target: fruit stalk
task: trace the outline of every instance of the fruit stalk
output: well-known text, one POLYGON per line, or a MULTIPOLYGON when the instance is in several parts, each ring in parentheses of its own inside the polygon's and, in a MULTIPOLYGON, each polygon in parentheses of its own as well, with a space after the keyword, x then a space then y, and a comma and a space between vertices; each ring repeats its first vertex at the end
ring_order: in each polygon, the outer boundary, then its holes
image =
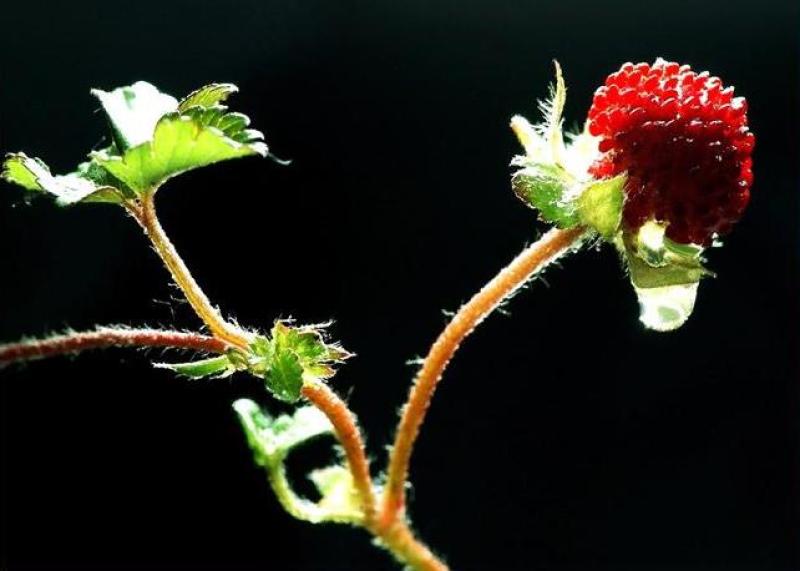
POLYGON ((381 521, 387 525, 401 517, 405 508, 405 490, 412 450, 437 385, 445 369, 462 342, 501 302, 522 286, 536 273, 578 244, 587 231, 584 227, 578 227, 567 230, 552 229, 519 255, 460 309, 431 347, 412 387, 406 404, 403 408, 390 457, 386 484, 382 502, 381 521))

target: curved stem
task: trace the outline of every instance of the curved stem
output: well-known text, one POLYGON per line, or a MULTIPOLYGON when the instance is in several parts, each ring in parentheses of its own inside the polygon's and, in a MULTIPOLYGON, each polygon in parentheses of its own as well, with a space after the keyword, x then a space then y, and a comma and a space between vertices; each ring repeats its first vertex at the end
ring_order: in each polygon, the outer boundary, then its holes
POLYGON ((158 221, 155 209, 154 198, 152 194, 147 194, 141 201, 141 205, 128 205, 129 210, 142 227, 162 260, 195 312, 208 327, 214 337, 232 345, 247 350, 251 340, 251 336, 237 326, 225 320, 200 287, 179 255, 158 221))
POLYGON ((318 381, 306 381, 302 388, 302 395, 327 416, 334 428, 336 436, 344 451, 355 486, 361 499, 367 525, 374 520, 376 501, 363 439, 354 415, 333 390, 323 383, 318 381))
POLYGON ((363 522, 360 517, 347 515, 332 516, 328 510, 324 510, 314 503, 297 495, 292 488, 287 478, 284 462, 277 462, 267 466, 267 472, 270 484, 281 506, 294 518, 312 523, 320 523, 333 521, 355 525, 359 525, 363 522))
POLYGON ((399 520, 392 521, 385 525, 377 518, 375 494, 371 478, 363 440, 355 418, 345 403, 326 384, 316 381, 311 381, 304 384, 302 393, 309 401, 326 415, 333 425, 338 440, 344 450, 348 465, 361 500, 365 516, 363 524, 377 539, 378 543, 389 551, 401 562, 418 571, 447 571, 447 566, 442 562, 421 542, 416 538, 405 521, 399 520))
POLYGON ((102 327, 92 331, 61 334, 42 339, 34 339, 0 345, 0 366, 16 362, 21 362, 81 352, 86 350, 116 347, 154 347, 188 349, 213 353, 223 353, 228 347, 226 343, 216 338, 195 333, 150 329, 133 329, 102 327))
POLYGON ((380 519, 386 523, 394 521, 405 508, 405 488, 412 450, 438 382, 443 372, 462 342, 482 320, 502 302, 528 281, 534 274, 574 246, 586 232, 584 227, 565 230, 551 229, 539 240, 527 248, 465 304, 460 309, 431 347, 411 389, 407 402, 403 408, 391 453, 380 519))

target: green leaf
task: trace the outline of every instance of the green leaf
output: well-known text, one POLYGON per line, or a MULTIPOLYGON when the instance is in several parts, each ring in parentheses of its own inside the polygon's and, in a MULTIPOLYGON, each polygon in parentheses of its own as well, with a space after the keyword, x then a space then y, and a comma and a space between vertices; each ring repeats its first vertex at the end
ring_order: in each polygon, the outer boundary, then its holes
POLYGON ((11 183, 19 185, 28 190, 37 191, 44 191, 44 188, 40 182, 39 178, 44 178, 51 177, 49 169, 45 163, 36 157, 32 158, 28 157, 23 153, 10 153, 6 155, 2 176, 5 180, 11 183))
POLYGON ((309 377, 323 379, 331 377, 334 373, 333 365, 353 356, 336 344, 326 343, 320 330, 325 325, 292 327, 281 321, 275 321, 270 337, 258 336, 250 345, 251 354, 248 363, 248 370, 254 375, 264 378, 268 389, 279 399, 289 402, 294 402, 299 398, 304 378, 309 377))
POLYGON ((215 118, 216 123, 204 123, 203 117, 171 113, 161 118, 156 125, 152 140, 127 150, 120 158, 105 151, 93 154, 93 160, 136 192, 142 194, 154 191, 168 179, 184 172, 225 160, 254 155, 266 156, 267 148, 257 132, 244 129, 240 114, 228 114, 215 118), (219 128, 220 123, 226 130, 219 128))
POLYGON ((274 418, 252 401, 247 399, 240 399, 235 402, 233 406, 239 417, 257 461, 260 465, 267 466, 283 462, 290 450, 305 442, 320 436, 333 433, 333 427, 325 415, 313 406, 299 407, 292 416, 284 415, 274 418))
POLYGON ((335 466, 312 472, 310 477, 321 491, 322 499, 316 504, 296 495, 286 475, 285 462, 287 456, 292 449, 314 438, 333 433, 333 428, 329 420, 317 409, 311 406, 298 408, 292 416, 283 415, 275 419, 250 400, 240 399, 233 404, 238 415, 257 464, 265 467, 269 474, 269 481, 279 501, 290 514, 299 519, 315 523, 328 521, 363 525, 364 515, 349 472, 342 466, 335 466))
POLYGON ((95 182, 85 170, 65 175, 52 175, 47 165, 41 159, 29 157, 23 153, 12 153, 7 155, 3 165, 2 177, 8 182, 19 185, 29 191, 46 193, 52 195, 60 205, 69 205, 79 202, 122 202, 123 198, 120 192, 114 187, 95 182))
POLYGON ((154 363, 154 367, 168 369, 178 374, 194 379, 199 379, 209 377, 218 378, 227 377, 235 372, 236 368, 227 356, 220 356, 191 362, 183 363, 154 363))
POLYGON ((222 103, 231 95, 239 91, 235 85, 227 83, 214 83, 202 87, 194 91, 179 102, 178 109, 180 112, 184 112, 190 108, 195 106, 204 107, 210 107, 222 103))
POLYGON ((577 210, 582 224, 594 229, 604 238, 609 239, 616 235, 621 223, 624 194, 623 189, 626 178, 624 174, 610 179, 601 180, 588 185, 578 198, 577 203, 577 210))
POLYGON ((298 356, 289 348, 280 348, 276 347, 272 359, 264 377, 267 387, 275 397, 286 402, 296 402, 300 397, 303 381, 303 368, 300 363, 298 356))
POLYGON ((347 514, 354 519, 363 515, 360 498, 354 483, 351 472, 344 466, 335 465, 315 470, 308 475, 317 488, 321 495, 321 499, 318 504, 319 508, 329 512, 342 515, 347 514))
POLYGON ((576 226, 580 220, 573 204, 565 199, 565 195, 570 187, 570 178, 565 171, 554 165, 541 164, 534 166, 529 166, 516 172, 512 178, 512 188, 517 196, 530 207, 537 209, 541 218, 545 221, 555 224, 561 228, 570 228, 576 226))
POLYGON ((160 92, 155 86, 143 81, 139 81, 130 86, 119 87, 110 92, 95 89, 91 91, 100 101, 109 120, 117 147, 121 151, 140 145, 151 139, 157 123, 165 115, 178 110, 178 101, 173 97, 160 92))
POLYGON ((327 353, 327 349, 320 333, 312 327, 291 327, 280 321, 276 321, 272 330, 272 338, 278 347, 284 349, 289 349, 295 353, 300 361, 305 365, 311 364, 325 357, 327 353))

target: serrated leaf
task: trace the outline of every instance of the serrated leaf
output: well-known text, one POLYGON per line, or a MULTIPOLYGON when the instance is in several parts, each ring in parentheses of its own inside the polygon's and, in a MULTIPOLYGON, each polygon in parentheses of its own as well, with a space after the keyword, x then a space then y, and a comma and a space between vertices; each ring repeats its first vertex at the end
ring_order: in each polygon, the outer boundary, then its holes
POLYGON ((282 349, 289 349, 295 353, 303 364, 309 364, 325 356, 327 351, 325 345, 319 332, 312 328, 306 328, 290 327, 280 321, 276 321, 272 330, 272 337, 277 346, 282 349))
POLYGON ((110 92, 95 89, 91 91, 100 101, 109 120, 117 147, 122 152, 142 144, 151 139, 158 121, 165 115, 178 110, 178 101, 173 97, 163 93, 149 83, 140 80, 132 85, 117 88, 110 92))
POLYGON ((294 352, 287 348, 276 348, 264 377, 267 387, 275 397, 286 402, 296 402, 300 397, 303 381, 303 370, 298 357, 294 352))
POLYGON ((220 356, 191 362, 181 363, 154 363, 154 367, 167 369, 184 376, 194 379, 209 378, 207 377, 220 378, 228 376, 235 372, 236 368, 227 356, 220 356))
POLYGON ((343 467, 333 467, 313 472, 310 476, 322 492, 322 500, 316 504, 298 496, 294 491, 286 475, 285 460, 292 449, 314 438, 333 433, 333 427, 327 417, 317 409, 309 406, 297 409, 292 416, 283 415, 275 419, 248 399, 240 399, 233 405, 239 417, 256 462, 268 470, 270 484, 283 507, 296 518, 315 523, 329 521, 356 524, 363 524, 364 514, 359 507, 358 497, 354 497, 352 479, 343 467))
POLYGON ((12 153, 7 155, 3 165, 2 177, 8 182, 19 185, 29 191, 47 193, 53 196, 60 205, 69 205, 79 202, 122 202, 123 198, 119 191, 114 187, 98 184, 88 178, 86 173, 78 172, 65 175, 52 175, 48 166, 38 158, 28 156, 23 153, 12 153))
POLYGON ((517 171, 512 178, 512 187, 516 195, 529 206, 538 210, 541 218, 562 228, 570 228, 576 226, 579 222, 579 217, 572 203, 564 199, 570 187, 569 180, 564 172, 554 165, 538 165, 535 167, 531 166, 517 171))
POLYGON ((233 406, 239 417, 251 447, 256 455, 257 462, 262 465, 273 465, 283 461, 290 450, 303 443, 320 436, 333 433, 333 427, 325 415, 313 406, 299 407, 292 416, 284 415, 274 418, 252 401, 247 399, 240 399, 235 402, 233 406))
POLYGON ((231 95, 239 91, 235 85, 227 83, 214 83, 202 87, 194 91, 180 101, 178 108, 179 112, 183 112, 190 108, 195 106, 206 107, 217 105, 223 102, 231 95))
POLYGON ((156 125, 152 140, 127 150, 121 157, 104 152, 95 153, 92 159, 136 192, 142 194, 154 191, 168 179, 184 172, 225 160, 254 155, 267 156, 267 147, 254 132, 247 130, 227 133, 213 125, 204 124, 196 117, 171 113, 161 118, 156 125), (247 141, 241 143, 237 138, 247 141))
POLYGON ((602 180, 589 184, 577 199, 577 210, 582 224, 594 229, 602 236, 608 239, 617 234, 621 222, 624 199, 624 193, 623 189, 626 178, 623 174, 614 178, 602 180))

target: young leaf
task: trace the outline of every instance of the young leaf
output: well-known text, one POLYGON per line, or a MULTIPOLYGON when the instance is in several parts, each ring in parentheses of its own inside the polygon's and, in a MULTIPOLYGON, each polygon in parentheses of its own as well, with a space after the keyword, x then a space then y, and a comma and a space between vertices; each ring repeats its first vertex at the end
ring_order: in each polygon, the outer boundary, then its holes
POLYGON ((292 416, 284 415, 274 419, 250 400, 242 399, 233 404, 240 419, 256 462, 268 470, 270 483, 278 499, 285 509, 296 518, 314 523, 327 522, 363 524, 364 515, 354 490, 351 476, 344 467, 337 466, 313 472, 310 476, 320 489, 323 497, 320 502, 316 504, 298 496, 294 491, 286 475, 285 462, 287 456, 293 448, 319 436, 333 433, 333 428, 328 419, 315 407, 298 408, 292 416))
POLYGON ((291 449, 307 441, 320 436, 333 433, 333 427, 325 415, 313 406, 299 407, 292 416, 284 415, 274 418, 264 411, 253 401, 246 399, 240 399, 235 402, 233 406, 238 415, 247 436, 249 443, 255 454, 257 463, 264 466, 274 465, 283 461, 291 449))
POLYGON ((202 87, 192 92, 188 96, 181 100, 178 106, 178 110, 182 113, 192 107, 198 106, 201 107, 210 107, 222 103, 231 95, 238 92, 238 88, 233 84, 223 83, 218 84, 214 83, 202 87))
POLYGON ((299 398, 303 381, 306 376, 321 379, 330 378, 334 373, 333 365, 353 356, 336 344, 326 344, 320 331, 321 325, 313 326, 292 327, 281 321, 276 321, 269 337, 259 336, 251 343, 247 368, 254 375, 264 379, 267 387, 278 399, 293 403, 299 398))
POLYGON ((329 512, 343 515, 347 514, 352 518, 358 518, 363 515, 360 498, 354 484, 351 472, 346 467, 339 465, 335 465, 315 470, 308 475, 322 496, 317 506, 329 512))
POLYGON ((157 122, 165 115, 178 110, 178 101, 173 97, 160 92, 155 86, 140 80, 132 85, 117 88, 110 92, 95 89, 91 91, 100 101, 109 120, 118 150, 123 152, 130 148, 144 143, 152 138, 157 122))
POLYGON ((272 392, 275 397, 286 402, 294 402, 299 399, 303 383, 303 368, 300 363, 298 356, 288 348, 276 348, 272 360, 264 378, 268 389, 272 392))
POLYGON ((239 120, 237 129, 226 132, 214 125, 204 124, 201 118, 171 113, 159 119, 150 141, 129 149, 120 157, 104 151, 93 154, 93 160, 138 193, 153 192, 168 179, 184 172, 222 161, 252 155, 266 156, 267 148, 259 133, 242 128, 239 120))
POLYGON ((178 374, 194 379, 198 379, 210 377, 215 378, 221 378, 229 376, 235 372, 236 368, 227 356, 221 356, 185 363, 154 363, 154 367, 168 369, 178 374))
POLYGON ((29 191, 46 193, 52 195, 60 205, 69 205, 79 202, 108 202, 117 203, 122 202, 123 197, 120 191, 112 186, 97 183, 91 179, 91 173, 79 171, 65 175, 52 175, 47 165, 38 158, 29 157, 22 152, 7 154, 3 166, 2 178, 11 183, 19 185, 29 191))

